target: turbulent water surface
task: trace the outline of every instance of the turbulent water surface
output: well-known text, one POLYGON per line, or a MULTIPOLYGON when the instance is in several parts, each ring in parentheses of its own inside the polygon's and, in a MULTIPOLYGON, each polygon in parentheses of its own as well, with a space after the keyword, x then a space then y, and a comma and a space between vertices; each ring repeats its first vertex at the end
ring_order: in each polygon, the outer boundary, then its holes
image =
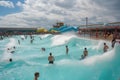
POLYGON ((48 34, 46 35, 34 35, 34 39, 32 44, 28 35, 26 39, 24 36, 15 36, 8 38, 3 39, 5 40, 0 40, 0 80, 33 80, 35 71, 36 72, 40 72, 40 75, 39 80, 119 80, 120 76, 120 45, 118 44, 117 43, 114 49, 111 48, 111 44, 112 43, 101 40, 94 40, 86 39, 78 37, 73 34, 65 33, 67 34, 55 35, 48 34), (80 57, 83 53, 83 51, 85 47, 87 48, 89 53, 87 58, 83 60, 80 60, 80 57), (53 65, 49 64, 48 63, 48 57, 50 52, 52 52, 53 56, 55 57, 55 61, 53 65), (109 45, 109 49, 107 53, 103 53, 103 43, 105 42, 109 45), (69 51, 68 55, 66 55, 66 50, 65 46, 68 45, 69 51), (46 51, 42 51, 41 48, 44 48, 42 47, 46 48, 46 51), (12 62, 8 62, 11 57, 13 60, 12 62), (20 40, 20 44, 18 44, 18 40, 20 40), (12 55, 11 51, 15 51, 12 55), (13 48, 15 45, 15 49, 13 48), (10 48, 10 50, 6 49, 10 48), (24 40, 21 39, 23 38, 24 40))

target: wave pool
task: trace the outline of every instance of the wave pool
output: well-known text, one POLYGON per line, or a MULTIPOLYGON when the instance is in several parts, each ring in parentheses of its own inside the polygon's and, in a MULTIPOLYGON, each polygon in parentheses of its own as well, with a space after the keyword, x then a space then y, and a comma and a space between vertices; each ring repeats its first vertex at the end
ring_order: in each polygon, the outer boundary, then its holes
POLYGON ((0 80, 33 80, 35 71, 40 73, 40 75, 39 80, 120 80, 120 60, 119 62, 120 56, 120 45, 116 44, 114 49, 111 48, 111 43, 106 41, 100 40, 94 40, 82 38, 79 37, 74 34, 66 33, 67 34, 53 35, 49 34, 43 35, 33 35, 34 39, 32 43, 31 44, 31 39, 29 35, 25 36, 13 36, 0 41, 0 80), (52 53, 55 58, 54 64, 48 64, 48 57, 50 52, 52 52, 52 53), (85 60, 80 60, 80 58, 83 53, 85 46, 88 50, 88 56, 85 60), (106 42, 109 47, 109 48, 108 52, 104 53, 103 52, 103 43, 106 42), (65 46, 68 45, 69 51, 67 56, 66 54, 66 50, 65 46), (45 47, 46 51, 42 51, 41 48, 45 47), (10 57, 14 61, 10 62, 9 62, 10 57), (20 43, 19 45, 18 41, 19 39, 20 43), (12 54, 11 51, 15 51, 12 54), (15 49, 12 48, 15 46, 15 49), (10 50, 7 49, 9 48, 10 50))

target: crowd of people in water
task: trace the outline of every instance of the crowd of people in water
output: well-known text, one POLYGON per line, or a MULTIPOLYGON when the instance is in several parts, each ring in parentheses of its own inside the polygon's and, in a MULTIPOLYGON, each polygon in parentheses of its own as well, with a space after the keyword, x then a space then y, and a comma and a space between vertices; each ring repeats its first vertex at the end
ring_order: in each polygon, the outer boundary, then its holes
MULTIPOLYGON (((55 59, 51 52, 50 51, 48 58, 49 64, 53 64, 55 60, 55 59)), ((83 54, 81 55, 80 60, 81 60, 85 59, 88 55, 88 51, 87 48, 84 48, 83 54)), ((108 51, 109 47, 105 42, 104 44, 103 51, 104 53, 108 51)), ((111 47, 114 48, 116 41, 116 39, 114 37, 113 40, 111 42, 111 47)), ((30 35, 30 40, 31 38, 30 43, 32 44, 34 40, 34 36, 30 35)), ((65 53, 66 51, 66 55, 68 55, 69 51, 68 45, 65 46, 66 50, 65 53)), ((13 48, 14 50, 10 51, 12 50, 10 48, 6 49, 11 52, 9 53, 14 53, 15 51, 14 52, 15 48, 15 45, 13 48)), ((46 50, 47 49, 43 47, 42 46, 41 51, 45 52, 46 50)), ((20 40, 18 40, 18 44, 20 45, 20 40)), ((12 62, 12 58, 10 58, 9 61, 12 62)), ((27 39, 27 36, 25 36, 25 39, 27 39)), ((24 40, 24 38, 20 38, 23 40, 24 40)), ((41 39, 41 38, 40 37, 40 39, 41 39)))
MULTIPOLYGON (((16 47, 14 45, 13 47, 7 48, 7 52, 12 54, 16 52, 15 51, 16 47)), ((9 61, 12 62, 12 58, 10 58, 9 61)))
MULTIPOLYGON (((51 51, 48 57, 49 64, 54 64, 55 59, 54 56, 53 57, 51 51)), ((80 60, 81 60, 85 59, 88 55, 88 51, 87 48, 84 48, 83 55, 82 54, 80 60)), ((107 52, 109 48, 107 44, 105 42, 104 44, 103 51, 106 52, 107 52)), ((39 74, 39 72, 35 72, 34 76, 35 74, 34 80, 38 80, 39 74)), ((69 49, 67 45, 65 46, 66 48, 66 55, 68 55, 69 49)), ((43 51, 45 51, 44 48, 43 49, 42 47, 43 51)))
MULTIPOLYGON (((85 59, 88 55, 88 51, 87 48, 84 48, 83 53, 80 58, 80 60, 81 60, 85 59)), ((50 51, 48 59, 49 63, 49 64, 53 64, 55 60, 54 55, 53 57, 51 52, 50 51)), ((109 46, 105 43, 104 42, 103 52, 107 52, 109 48, 109 46)), ((15 48, 17 47, 13 46, 12 48, 7 48, 8 52, 13 53, 15 52, 15 48)), ((116 40, 114 38, 111 42, 112 45, 111 46, 113 49, 116 42, 116 40)), ((32 44, 34 40, 34 36, 30 35, 30 43, 32 44)), ((66 51, 66 55, 68 55, 69 51, 68 45, 65 46, 66 50, 65 53, 66 51)), ((42 46, 41 51, 45 52, 46 50, 47 49, 43 47, 42 46)), ((27 39, 27 35, 25 35, 23 39, 23 37, 21 37, 21 40, 27 39)), ((11 63, 13 61, 11 57, 9 60, 11 63)), ((18 40, 18 44, 20 45, 20 40, 18 40)), ((40 39, 41 39, 41 38, 40 37, 40 39)))
MULTIPOLYGON (((83 51, 83 53, 80 57, 80 60, 82 60, 88 57, 89 53, 88 55, 88 51, 86 47, 85 47, 83 51)), ((52 54, 52 52, 50 52, 48 58, 48 63, 50 64, 54 64, 55 58, 52 54)), ((16 47, 14 46, 11 48, 7 48, 7 51, 13 54, 14 52, 15 54, 15 51, 16 47)), ((105 45, 103 47, 103 51, 104 53, 108 51, 109 47, 106 43, 102 44, 105 45)), ((39 74, 40 76, 39 72, 35 72, 34 76, 34 80, 38 80, 39 74)), ((114 48, 116 41, 116 40, 114 37, 113 40, 111 42, 111 47, 114 48)), ((70 54, 69 53, 69 48, 67 44, 65 47, 66 52, 65 50, 66 55, 70 54)), ((30 43, 32 44, 34 41, 34 36, 30 35, 30 43)), ((45 52, 46 50, 47 49, 43 47, 42 46, 41 51, 45 52)), ((27 39, 27 35, 25 35, 23 39, 23 37, 21 37, 21 40, 27 39)), ((8 60, 11 62, 14 60, 11 58, 8 60)), ((21 43, 19 39, 18 42, 19 46, 21 43)), ((1 37, 1 40, 3 40, 3 37, 1 37)), ((40 39, 41 41, 41 38, 40 39)))

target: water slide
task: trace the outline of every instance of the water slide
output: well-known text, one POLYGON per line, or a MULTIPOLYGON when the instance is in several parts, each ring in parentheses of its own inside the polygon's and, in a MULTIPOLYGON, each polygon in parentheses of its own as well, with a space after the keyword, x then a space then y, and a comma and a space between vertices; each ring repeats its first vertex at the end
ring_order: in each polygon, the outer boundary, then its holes
POLYGON ((61 26, 60 28, 53 28, 50 30, 55 30, 60 32, 64 32, 73 31, 78 31, 78 28, 75 26, 69 26, 63 25, 65 26, 61 26))
POLYGON ((73 26, 63 26, 58 29, 60 32, 74 31, 77 31, 79 29, 77 27, 73 26))

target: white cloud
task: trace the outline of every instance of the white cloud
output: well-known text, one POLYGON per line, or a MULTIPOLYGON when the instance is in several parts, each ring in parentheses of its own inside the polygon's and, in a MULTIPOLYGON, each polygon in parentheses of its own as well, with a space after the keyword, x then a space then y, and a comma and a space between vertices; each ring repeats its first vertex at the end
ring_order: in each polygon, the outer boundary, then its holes
POLYGON ((12 2, 8 1, 0 1, 0 6, 2 6, 10 8, 14 8, 14 4, 12 2))
POLYGON ((116 15, 118 18, 119 14, 118 12, 116 13, 112 12, 112 10, 109 10, 107 7, 98 5, 95 1, 94 3, 95 0, 56 0, 25 0, 24 4, 18 1, 16 5, 22 8, 23 9, 22 12, 17 13, 13 14, 10 14, 0 18, 0 27, 33 27, 41 27, 39 26, 49 27, 53 25, 57 20, 59 21, 63 21, 67 24, 69 24, 73 25, 73 24, 77 25, 84 24, 85 22, 85 17, 88 17, 89 19, 89 23, 104 22, 112 22, 117 21, 116 15), (114 15, 111 15, 112 14, 114 15))
POLYGON ((21 7, 22 5, 22 4, 19 0, 16 5, 21 7))

